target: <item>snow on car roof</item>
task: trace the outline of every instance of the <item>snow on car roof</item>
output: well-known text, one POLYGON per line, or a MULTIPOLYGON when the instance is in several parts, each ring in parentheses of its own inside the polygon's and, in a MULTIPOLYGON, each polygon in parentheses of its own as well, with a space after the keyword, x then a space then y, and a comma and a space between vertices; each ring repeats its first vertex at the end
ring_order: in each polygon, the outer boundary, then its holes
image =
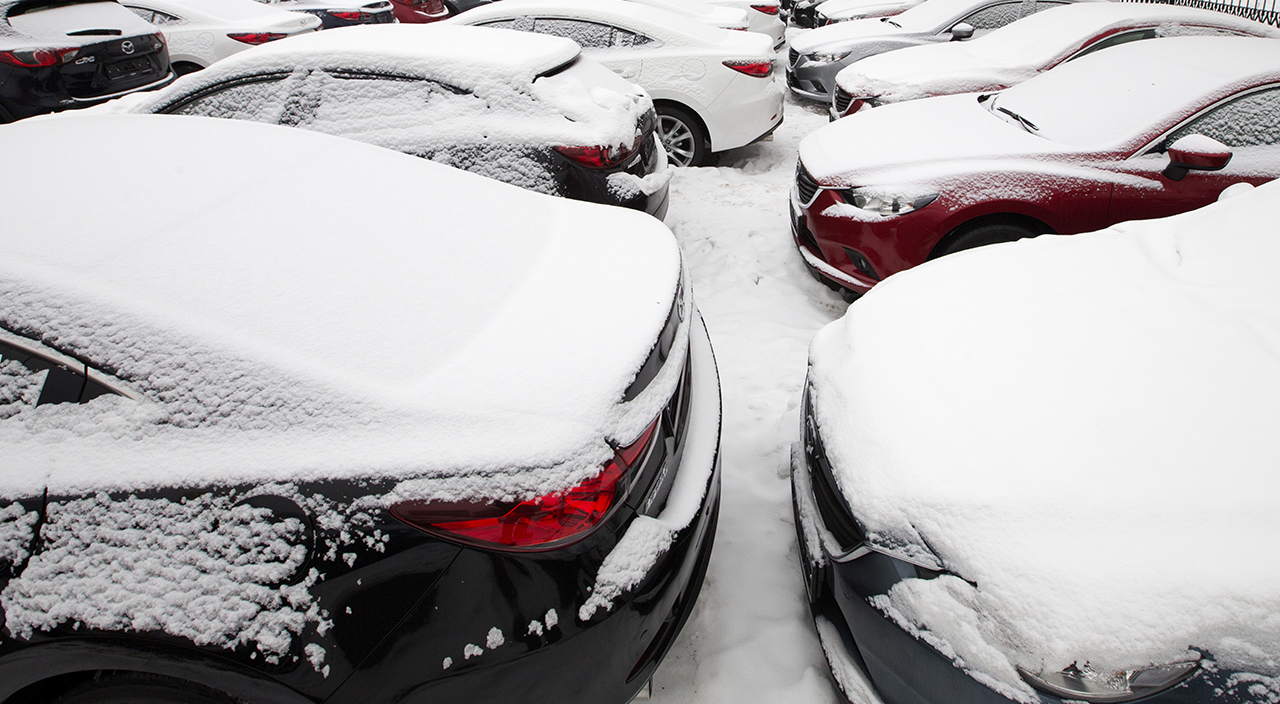
POLYGON ((860 39, 884 35, 931 33, 943 30, 953 21, 992 2, 992 0, 927 0, 892 17, 886 18, 863 18, 824 26, 797 35, 791 42, 791 47, 802 53, 808 53, 826 45, 837 45, 860 39))
POLYGON ((627 24, 625 28, 643 31, 661 31, 686 36, 703 43, 719 44, 742 33, 724 35, 724 31, 688 17, 626 0, 503 0, 475 8, 447 21, 447 23, 474 24, 486 20, 524 16, 536 13, 548 16, 593 18, 627 24))
POLYGON ((1258 82, 1280 81, 1280 40, 1269 38, 1227 37, 1171 37, 1129 43, 1081 57, 1000 93, 996 99, 1000 106, 1017 112, 1039 127, 1037 134, 1057 142, 1080 147, 1125 146, 1143 137, 1141 130, 1147 129, 1153 122, 1175 116, 1183 117, 1212 100, 1258 82))
POLYGON ((186 18, 190 12, 200 13, 210 19, 237 22, 246 20, 279 19, 287 17, 287 8, 264 4, 255 0, 125 0, 126 6, 137 6, 164 11, 186 18))
POLYGON ((1041 12, 969 41, 922 45, 876 55, 855 62, 837 75, 837 84, 851 95, 903 100, 931 95, 997 88, 1025 80, 1083 47, 1085 43, 1112 31, 1129 28, 1155 27, 1162 37, 1192 31, 1188 26, 1243 32, 1257 36, 1280 36, 1280 29, 1216 11, 1159 4, 1113 3, 1089 3, 1066 5, 1041 12))
POLYGON ((706 23, 725 28, 745 28, 749 26, 749 20, 746 10, 739 8, 720 5, 714 5, 698 0, 628 0, 666 11, 694 18, 706 23))
POLYGON ((95 115, 23 122, 0 129, 7 165, 0 196, 7 222, 0 235, 0 321, 15 332, 42 336, 48 345, 120 377, 150 400, 141 404, 114 397, 30 409, 0 422, 9 471, 0 471, 0 497, 47 482, 52 491, 359 477, 412 482, 394 489, 402 495, 516 497, 563 489, 596 474, 613 451, 605 440, 631 441, 656 415, 674 388, 680 370, 669 364, 638 398, 619 402, 667 319, 681 268, 678 248, 666 227, 644 213, 544 196, 385 149, 299 130, 230 120, 167 116, 95 115), (96 186, 79 190, 72 209, 27 174, 42 170, 70 173, 96 186), (128 185, 137 173, 146 187, 128 185), (147 164, 144 177, 130 165, 147 164))
POLYGON ((1274 677, 1280 673, 1280 562, 1268 557, 1280 536, 1280 403, 1280 281, 1273 272, 1280 250, 1274 227, 1280 182, 1196 211, 1166 219, 1123 223, 1100 232, 990 246, 944 257, 887 279, 816 336, 811 346, 811 398, 826 448, 849 507, 877 542, 906 543, 934 553, 954 576, 904 580, 876 602, 879 608, 996 688, 1021 701, 1039 701, 1013 668, 1054 672, 1077 662, 1102 673, 1195 658, 1194 647, 1224 667, 1274 677))
MULTIPOLYGON (((50 7, 39 7, 34 11, 24 12, 16 16, 6 15, 7 25, 0 23, 0 27, 11 27, 13 31, 7 32, 0 36, 12 36, 16 33, 34 39, 44 41, 68 41, 67 32, 88 28, 122 29, 124 36, 157 33, 157 29, 113 0, 100 2, 78 2, 71 4, 60 4, 50 7)), ((13 4, 3 8, 6 13, 13 9, 13 4)))

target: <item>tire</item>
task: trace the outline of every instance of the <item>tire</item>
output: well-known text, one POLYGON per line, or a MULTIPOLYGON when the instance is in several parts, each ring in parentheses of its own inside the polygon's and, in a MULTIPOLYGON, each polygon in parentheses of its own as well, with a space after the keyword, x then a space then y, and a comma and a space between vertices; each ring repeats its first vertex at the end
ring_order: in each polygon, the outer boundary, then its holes
POLYGON ((55 704, 235 704, 234 700, 211 689, 162 676, 143 673, 110 674, 82 684, 66 692, 55 700, 55 704))
POLYGON ((677 166, 703 166, 710 164, 710 154, 707 144, 707 135, 700 121, 687 111, 678 107, 667 105, 661 105, 657 107, 658 121, 657 132, 671 164, 677 166))
POLYGON ((968 228, 960 232, 940 250, 939 256, 973 248, 993 244, 1011 242, 1026 238, 1032 238, 1044 234, 1022 224, 1012 222, 992 222, 968 228))

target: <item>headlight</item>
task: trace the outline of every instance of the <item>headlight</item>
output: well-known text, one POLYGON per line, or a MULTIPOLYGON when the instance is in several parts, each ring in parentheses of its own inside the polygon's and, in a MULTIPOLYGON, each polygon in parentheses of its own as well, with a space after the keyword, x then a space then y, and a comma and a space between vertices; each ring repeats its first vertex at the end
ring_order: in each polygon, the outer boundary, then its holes
POLYGON ((842 60, 851 54, 853 50, 829 52, 816 52, 805 56, 810 62, 821 63, 828 63, 842 60))
POLYGON ((933 202, 940 196, 936 193, 908 195, 882 193, 863 188, 843 190, 841 194, 845 202, 864 210, 878 213, 883 216, 898 215, 915 211, 928 205, 933 202))
POLYGON ((1094 703, 1107 703, 1126 702, 1150 696, 1174 686, 1186 679, 1199 667, 1198 662, 1184 662, 1113 673, 1096 672, 1086 663, 1082 669, 1074 664, 1060 672, 1033 674, 1019 666, 1018 670, 1023 679, 1037 689, 1063 698, 1094 703))

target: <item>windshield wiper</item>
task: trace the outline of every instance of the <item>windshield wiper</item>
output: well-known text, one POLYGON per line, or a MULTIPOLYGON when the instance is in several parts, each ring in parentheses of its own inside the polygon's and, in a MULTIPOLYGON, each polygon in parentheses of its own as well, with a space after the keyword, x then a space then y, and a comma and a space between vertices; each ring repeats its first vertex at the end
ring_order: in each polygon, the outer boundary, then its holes
POLYGON ((1040 128, 1026 118, 1007 108, 1003 107, 996 107, 997 110, 1011 117, 1015 120, 1027 131, 1033 133, 1038 132, 1040 128))
POLYGON ((902 28, 902 26, 895 21, 887 17, 881 17, 880 21, 890 24, 898 28, 902 28))

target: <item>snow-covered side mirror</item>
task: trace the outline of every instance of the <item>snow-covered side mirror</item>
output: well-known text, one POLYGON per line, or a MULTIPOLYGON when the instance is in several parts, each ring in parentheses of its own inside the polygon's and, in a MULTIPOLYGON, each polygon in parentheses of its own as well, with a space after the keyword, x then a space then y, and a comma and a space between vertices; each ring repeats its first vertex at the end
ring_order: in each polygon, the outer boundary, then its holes
POLYGON ((959 41, 967 39, 973 36, 974 30, 973 26, 965 22, 960 22, 951 28, 951 41, 959 41))
POLYGON ((1231 149, 1216 140, 1200 134, 1190 134, 1179 139, 1168 148, 1169 164, 1162 173, 1166 177, 1173 181, 1181 181, 1189 170, 1217 171, 1223 169, 1230 161, 1232 157, 1231 149))

